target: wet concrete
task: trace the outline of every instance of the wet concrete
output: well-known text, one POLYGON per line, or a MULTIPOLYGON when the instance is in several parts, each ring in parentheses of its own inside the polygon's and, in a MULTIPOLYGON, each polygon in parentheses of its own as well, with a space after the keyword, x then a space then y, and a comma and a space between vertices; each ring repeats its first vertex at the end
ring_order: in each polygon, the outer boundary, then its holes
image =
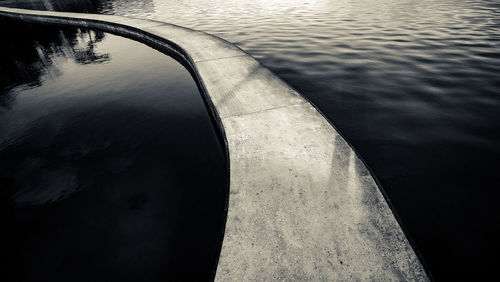
POLYGON ((224 133, 229 152, 230 174, 230 193, 225 235, 215 279, 224 281, 243 280, 348 280, 428 280, 424 270, 375 181, 353 150, 321 114, 304 98, 239 48, 219 38, 204 33, 165 23, 114 16, 35 11, 0 8, 0 15, 32 22, 90 27, 125 36, 178 53, 192 68, 214 115, 224 133))

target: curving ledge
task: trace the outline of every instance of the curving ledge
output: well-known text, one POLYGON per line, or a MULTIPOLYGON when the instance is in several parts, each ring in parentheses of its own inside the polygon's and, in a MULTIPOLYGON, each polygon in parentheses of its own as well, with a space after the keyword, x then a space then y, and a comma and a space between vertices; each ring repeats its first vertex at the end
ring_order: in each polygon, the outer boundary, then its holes
POLYGON ((234 45, 209 34, 161 22, 116 16, 25 10, 0 7, 0 16, 31 22, 94 28, 136 39, 179 55, 191 68, 225 137, 228 146, 230 170, 230 191, 226 229, 215 279, 229 281, 248 280, 429 280, 423 268, 372 176, 353 150, 325 118, 304 98, 250 56, 234 45))

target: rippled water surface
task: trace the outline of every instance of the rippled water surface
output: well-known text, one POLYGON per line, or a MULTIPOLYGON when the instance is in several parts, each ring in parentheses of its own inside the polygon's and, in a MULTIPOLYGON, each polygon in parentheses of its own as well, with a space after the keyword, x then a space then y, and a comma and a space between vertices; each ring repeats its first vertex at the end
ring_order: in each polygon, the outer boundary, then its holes
POLYGON ((190 0, 165 0, 147 1, 112 0, 86 2, 77 9, 70 0, 66 6, 60 3, 53 9, 76 10, 157 19, 209 32, 233 42, 251 54, 318 106, 354 146, 376 175, 435 279, 485 275, 492 271, 500 225, 498 204, 500 145, 500 5, 499 1, 423 0, 362 0, 358 1, 338 0, 190 0))
POLYGON ((197 87, 189 72, 178 61, 137 42, 97 31, 53 28, 0 21, 2 44, 0 48, 0 243, 0 281, 164 281, 177 278, 199 281, 208 280, 214 273, 222 236, 227 183, 226 158, 197 87))

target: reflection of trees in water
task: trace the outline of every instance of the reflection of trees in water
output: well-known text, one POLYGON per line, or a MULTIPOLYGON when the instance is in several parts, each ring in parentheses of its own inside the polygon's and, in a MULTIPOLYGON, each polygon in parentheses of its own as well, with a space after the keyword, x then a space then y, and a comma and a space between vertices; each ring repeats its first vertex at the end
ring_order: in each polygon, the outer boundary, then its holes
POLYGON ((153 0, 0 0, 0 5, 12 7, 32 9, 60 11, 96 13, 112 13, 116 10, 139 10, 143 13, 151 13, 155 11, 153 0), (126 7, 126 9, 120 9, 120 7, 126 7))
MULTIPOLYGON (((6 107, 12 102, 14 94, 9 90, 18 86, 35 87, 41 84, 44 75, 57 76, 59 71, 52 63, 52 56, 63 56, 71 58, 77 63, 81 64, 102 63, 110 60, 109 54, 96 54, 96 44, 104 39, 104 33, 92 31, 83 31, 76 29, 66 29, 24 24, 0 19, 0 32, 2 32, 2 43, 0 47, 0 106, 6 107)), ((112 13, 117 7, 124 6, 144 12, 154 12, 154 5, 152 0, 141 0, 137 1, 127 0, 0 0, 0 5, 4 6, 33 9, 80 12, 97 13, 112 13)))
POLYGON ((86 30, 86 32, 82 32, 82 36, 85 33, 88 35, 88 41, 83 48, 76 48, 72 44, 70 47, 72 51, 73 57, 76 63, 84 64, 101 63, 106 62, 110 60, 110 54, 97 54, 94 49, 96 44, 104 39, 104 32, 86 30))
POLYGON ((62 11, 83 12, 94 13, 99 11, 99 7, 104 6, 110 0, 0 0, 0 5, 4 6, 22 8, 30 9, 47 10, 62 11))
POLYGON ((105 38, 104 32, 66 28, 59 28, 46 26, 25 24, 2 19, 0 23, 0 31, 2 35, 2 44, 0 44, 0 106, 7 107, 14 101, 13 87, 35 87, 43 84, 43 76, 57 76, 59 71, 53 63, 54 57, 67 57, 73 59, 75 63, 81 64, 104 63, 111 59, 109 54, 97 54, 95 45, 105 38))

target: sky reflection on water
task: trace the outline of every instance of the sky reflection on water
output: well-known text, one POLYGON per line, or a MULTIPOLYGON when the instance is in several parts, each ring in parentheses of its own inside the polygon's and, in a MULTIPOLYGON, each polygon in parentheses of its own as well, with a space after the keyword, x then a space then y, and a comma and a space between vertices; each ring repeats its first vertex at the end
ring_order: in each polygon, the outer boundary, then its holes
POLYGON ((161 281, 178 278, 208 281, 214 273, 223 231, 225 201, 228 186, 225 155, 194 80, 183 66, 171 58, 137 42, 100 32, 75 29, 63 29, 1 21, 0 28, 5 44, 0 45, 0 187, 0 221, 2 225, 0 249, 2 281, 130 281, 161 281))

